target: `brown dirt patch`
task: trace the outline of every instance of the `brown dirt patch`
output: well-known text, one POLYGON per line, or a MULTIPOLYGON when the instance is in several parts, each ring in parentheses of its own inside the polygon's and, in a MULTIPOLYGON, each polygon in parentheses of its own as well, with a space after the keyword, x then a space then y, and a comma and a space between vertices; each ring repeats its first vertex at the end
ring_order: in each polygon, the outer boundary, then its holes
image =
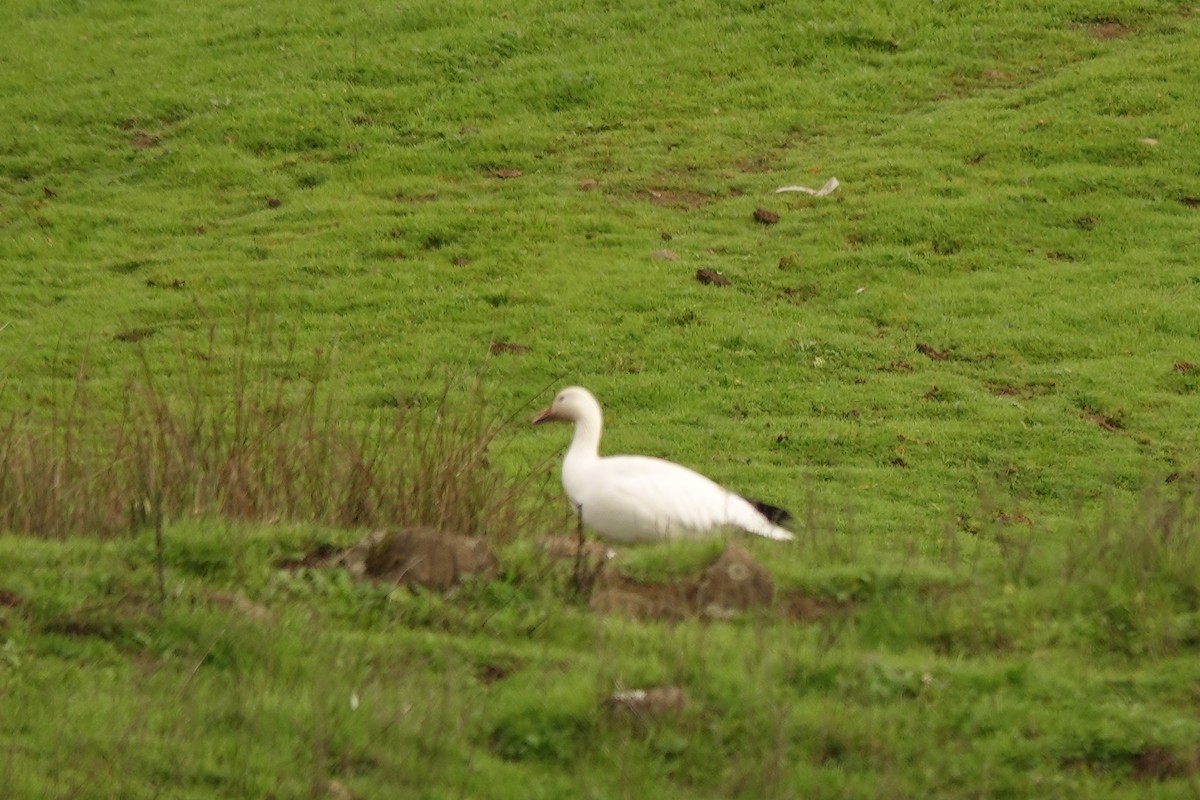
POLYGON ((1119 432, 1125 430, 1124 412, 1119 411, 1114 414, 1109 414, 1104 412, 1093 410, 1086 410, 1081 413, 1081 417, 1095 424, 1103 430, 1110 432, 1119 432))
POLYGON ((781 292, 782 296, 791 303, 802 304, 819 295, 820 291, 818 286, 810 284, 792 287, 785 287, 781 292))
POLYGON ((23 605, 24 601, 20 595, 11 590, 0 588, 0 608, 18 608, 23 605))
POLYGON ((121 331, 113 335, 113 340, 129 343, 135 343, 143 340, 155 334, 157 329, 144 327, 138 327, 121 331))
POLYGON ((177 278, 165 279, 148 278, 145 283, 148 288, 160 288, 174 290, 181 290, 186 289, 187 285, 186 279, 177 278))
POLYGON ((1032 519, 1025 514, 1018 511, 1009 513, 1002 510, 997 510, 995 516, 997 522, 1007 525, 1021 525, 1029 527, 1033 525, 1032 519))
POLYGON ((988 391, 997 397, 1015 397, 1023 399, 1029 399, 1047 394, 1053 391, 1055 387, 1055 383, 1051 381, 1041 383, 1023 384, 1019 385, 1003 383, 996 383, 988 384, 988 391))
POLYGON ((497 341, 493 341, 489 346, 489 352, 493 355, 509 354, 518 355, 530 352, 530 346, 513 342, 497 341))
POLYGON ((493 662, 489 662, 479 666, 476 670, 476 676, 483 684, 490 685, 499 681, 507 677, 515 671, 516 667, 512 665, 493 662))
POLYGON ((774 225, 780 221, 780 215, 767 209, 759 207, 753 213, 753 219, 758 222, 765 225, 774 225))
POLYGON ((943 361, 948 359, 949 355, 949 351, 940 350, 926 343, 917 343, 916 350, 920 353, 935 361, 943 361))
POLYGON ((701 268, 695 273, 695 277, 698 282, 705 285, 726 286, 730 285, 729 279, 717 271, 707 268, 701 268))
POLYGON ((774 596, 774 585, 769 573, 745 551, 738 547, 727 546, 717 560, 702 572, 695 586, 695 605, 703 616, 714 619, 727 618, 743 610, 770 605, 774 596))
POLYGON ((690 588, 686 582, 661 584, 639 582, 621 575, 618 569, 609 567, 600 571, 592 588, 590 608, 597 613, 615 614, 635 619, 681 620, 693 614, 695 610, 690 598, 690 588))
POLYGON ((760 155, 756 156, 743 157, 735 159, 732 163, 733 167, 740 172, 750 174, 766 173, 773 171, 776 157, 771 155, 760 155))
POLYGON ((853 607, 848 603, 838 602, 829 598, 815 596, 796 591, 783 595, 780 601, 780 609, 784 615, 799 622, 810 623, 820 621, 830 616, 848 613, 853 607))
POLYGON ((130 140, 130 146, 134 149, 141 150, 153 148, 159 146, 162 137, 143 130, 139 130, 134 133, 130 140))
POLYGON ((1108 40, 1121 38, 1134 34, 1134 29, 1116 20, 1097 20, 1079 23, 1076 26, 1097 39, 1108 40))
POLYGON ((879 371, 906 373, 910 373, 913 371, 913 367, 909 362, 900 360, 878 367, 879 371))
POLYGON ((1150 746, 1134 755, 1131 761, 1131 774, 1134 779, 1141 782, 1156 782, 1197 775, 1200 771, 1200 749, 1186 756, 1182 756, 1165 747, 1159 746, 1150 746))
POLYGON ((774 595, 774 584, 768 572, 744 550, 734 545, 727 545, 718 559, 695 576, 681 578, 669 583, 646 583, 624 576, 615 564, 608 564, 597 575, 591 599, 591 609, 601 613, 614 613, 638 619, 655 619, 678 620, 698 615, 710 619, 727 619, 742 611, 771 605, 774 595))
POLYGON ((485 540, 428 528, 409 528, 396 531, 375 531, 360 542, 338 554, 332 562, 342 566, 355 577, 375 581, 443 591, 449 590, 470 576, 478 576, 486 580, 494 577, 498 570, 496 558, 485 540))

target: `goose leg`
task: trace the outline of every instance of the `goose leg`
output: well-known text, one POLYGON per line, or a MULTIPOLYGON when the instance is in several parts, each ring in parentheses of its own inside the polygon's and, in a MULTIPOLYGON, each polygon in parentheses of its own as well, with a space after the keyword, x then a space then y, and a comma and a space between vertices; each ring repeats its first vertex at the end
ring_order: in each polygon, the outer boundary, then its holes
POLYGON ((582 596, 584 592, 583 565, 583 559, 585 539, 581 505, 576 505, 577 519, 577 549, 575 559, 573 581, 575 592, 582 596))

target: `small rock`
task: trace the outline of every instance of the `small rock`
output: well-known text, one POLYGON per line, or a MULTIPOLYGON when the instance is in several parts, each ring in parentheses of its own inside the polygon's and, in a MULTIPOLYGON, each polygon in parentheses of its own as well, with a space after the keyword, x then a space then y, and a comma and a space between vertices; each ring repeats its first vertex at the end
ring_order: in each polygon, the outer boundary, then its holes
POLYGON ((522 177, 523 173, 521 170, 510 168, 503 168, 492 171, 494 176, 501 179, 514 179, 522 177))
POLYGON ((652 259, 661 260, 676 261, 679 259, 679 255, 674 251, 667 249, 653 250, 650 255, 652 259))
POLYGON ((598 187, 598 183, 597 179, 587 178, 585 179, 581 179, 578 183, 578 188, 582 191, 590 191, 598 187))

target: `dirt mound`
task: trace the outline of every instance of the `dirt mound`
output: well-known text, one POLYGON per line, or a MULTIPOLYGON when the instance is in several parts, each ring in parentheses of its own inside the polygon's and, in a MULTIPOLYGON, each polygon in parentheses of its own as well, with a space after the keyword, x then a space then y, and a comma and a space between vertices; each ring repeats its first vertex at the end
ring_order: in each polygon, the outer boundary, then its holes
POLYGON ((747 609, 770 606, 774 596, 774 584, 768 572, 744 550, 734 545, 729 545, 722 552, 719 558, 696 575, 683 577, 668 583, 646 583, 626 577, 615 564, 608 565, 598 574, 591 598, 591 609, 603 613, 616 613, 639 619, 660 619, 677 620, 692 616, 701 616, 712 619, 727 619, 747 609))
POLYGON ((698 609, 704 616, 717 619, 729 617, 740 611, 770 605, 774 595, 774 584, 767 570, 742 549, 730 546, 724 550, 718 560, 705 569, 696 584, 695 601, 698 609))
POLYGON ((480 576, 486 580, 495 576, 498 568, 497 560, 485 540, 428 528, 409 528, 396 531, 376 531, 342 553, 336 561, 356 577, 375 581, 416 586, 437 591, 447 591, 469 576, 480 576))

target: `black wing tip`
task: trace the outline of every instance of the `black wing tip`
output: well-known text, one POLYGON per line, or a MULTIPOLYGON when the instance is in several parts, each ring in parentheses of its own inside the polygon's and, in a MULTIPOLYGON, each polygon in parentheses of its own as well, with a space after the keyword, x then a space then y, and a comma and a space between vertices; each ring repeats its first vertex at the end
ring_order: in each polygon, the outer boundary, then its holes
POLYGON ((783 526, 792 521, 792 515, 785 509, 751 498, 744 498, 760 513, 775 525, 783 526))

